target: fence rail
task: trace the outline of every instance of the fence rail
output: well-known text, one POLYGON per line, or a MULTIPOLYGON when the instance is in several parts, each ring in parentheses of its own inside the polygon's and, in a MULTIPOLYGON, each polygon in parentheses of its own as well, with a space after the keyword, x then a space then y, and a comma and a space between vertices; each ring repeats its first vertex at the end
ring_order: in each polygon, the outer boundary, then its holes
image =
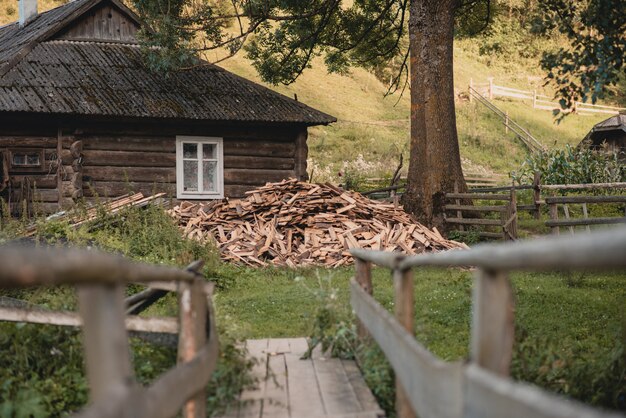
POLYGON ((569 417, 573 416, 598 417, 617 417, 623 415, 593 409, 578 402, 565 399, 527 384, 515 382, 508 378, 514 343, 514 299, 507 272, 514 270, 552 271, 564 269, 626 270, 626 227, 608 232, 598 232, 576 238, 552 237, 525 242, 478 246, 472 249, 414 256, 355 249, 350 251, 355 258, 356 275, 351 284, 351 304, 357 316, 359 335, 363 338, 373 338, 389 360, 396 374, 398 418, 419 416, 424 418, 437 417, 464 418, 493 417, 569 417), (422 266, 450 267, 455 266, 477 266, 473 293, 470 360, 469 364, 458 362, 443 362, 414 339, 414 301, 412 268, 422 266), (395 318, 373 298, 372 263, 392 269, 395 292, 395 318))
POLYGON ((561 227, 568 227, 572 234, 575 227, 582 226, 589 232, 590 226, 599 225, 626 223, 626 204, 624 210, 624 217, 590 217, 588 204, 619 203, 626 203, 626 195, 590 196, 581 195, 573 196, 556 196, 550 195, 542 197, 542 192, 551 194, 578 191, 609 190, 613 191, 626 189, 626 182, 552 185, 542 185, 539 173, 536 174, 532 185, 514 185, 506 187, 499 187, 470 189, 468 193, 446 193, 446 221, 456 227, 461 234, 469 233, 464 229, 464 225, 485 226, 498 226, 498 218, 502 227, 502 232, 496 232, 481 230, 475 232, 482 237, 491 238, 516 239, 518 215, 519 211, 527 211, 533 214, 536 220, 540 220, 542 215, 542 206, 547 206, 549 219, 545 220, 545 225, 551 228, 553 234, 559 234, 561 227), (517 192, 521 190, 532 190, 532 204, 518 204, 517 192), (571 218, 570 204, 580 205, 583 218, 571 218), (472 201, 488 201, 489 205, 462 205, 460 198, 472 201), (499 215, 491 219, 484 219, 474 214, 494 212, 499 215), (559 208, 563 214, 566 219, 559 219, 559 208), (491 202, 504 202, 500 205, 495 205, 491 202), (502 191, 509 191, 510 195, 504 195, 502 191), (454 212, 455 217, 448 216, 454 212))
POLYGON ((492 98, 491 94, 488 99, 470 85, 469 90, 470 97, 475 99, 494 113, 500 118, 508 132, 509 128, 513 133, 515 133, 522 143, 532 152, 545 150, 545 147, 526 129, 510 118, 507 113, 503 111, 493 104, 490 100, 492 98))
POLYGON ((83 327, 87 377, 90 388, 91 404, 74 416, 83 418, 92 417, 164 418, 174 416, 182 409, 184 418, 206 417, 206 403, 204 390, 217 363, 219 346, 211 297, 211 289, 197 271, 203 263, 195 262, 186 270, 155 266, 130 261, 121 257, 85 250, 35 249, 0 247, 0 288, 71 284, 77 287, 80 314, 69 312, 53 312, 20 307, 0 308, 0 320, 21 321, 83 327), (127 330, 178 334, 178 365, 165 373, 146 389, 135 381, 131 365, 127 330), (176 289, 179 295, 179 318, 142 318, 126 315, 127 308, 137 313, 147 307, 146 300, 154 301, 165 292, 163 288, 176 289), (146 283, 157 282, 154 288, 124 300, 124 285, 134 282, 146 283))
MULTIPOLYGON (((473 90, 484 96, 488 97, 490 100, 496 97, 506 97, 523 100, 531 100, 533 109, 550 110, 548 111, 558 110, 563 111, 559 102, 554 101, 551 97, 544 95, 538 94, 536 90, 522 90, 494 84, 493 78, 489 78, 489 83, 475 84, 470 80, 470 98, 473 90)), ((626 110, 626 108, 618 107, 614 106, 600 105, 576 101, 573 108, 567 111, 580 114, 601 113, 614 115, 626 110)))

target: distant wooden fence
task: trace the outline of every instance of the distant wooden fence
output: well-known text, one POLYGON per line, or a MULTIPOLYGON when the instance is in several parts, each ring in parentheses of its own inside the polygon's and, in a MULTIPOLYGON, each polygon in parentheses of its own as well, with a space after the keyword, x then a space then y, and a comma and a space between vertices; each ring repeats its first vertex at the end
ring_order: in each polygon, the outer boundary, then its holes
MULTIPOLYGON (((496 97, 506 97, 523 100, 531 100, 533 109, 548 110, 550 111, 557 110, 563 111, 559 103, 554 101, 551 97, 544 95, 538 94, 536 90, 524 90, 507 87, 494 84, 494 78, 489 78, 487 83, 475 84, 470 79, 470 93, 472 89, 487 97, 491 100, 496 97)), ((587 115, 593 113, 618 114, 622 111, 626 111, 626 108, 611 106, 593 104, 576 101, 573 108, 568 111, 583 115, 587 115)), ((470 101, 472 96, 470 95, 470 101)))
POLYGON ((358 319, 359 334, 363 338, 372 337, 385 354, 396 374, 397 398, 396 405, 399 418, 415 417, 426 418, 492 418, 503 417, 514 418, 617 417, 622 415, 593 409, 578 402, 568 400, 530 385, 513 381, 508 377, 514 344, 514 298, 507 272, 514 270, 549 271, 586 269, 598 270, 626 269, 626 227, 615 231, 594 233, 574 238, 553 237, 524 242, 485 245, 472 249, 425 255, 405 256, 399 254, 353 249, 356 273, 351 283, 351 304, 358 319), (413 338, 415 312, 412 268, 423 266, 450 267, 478 267, 473 291, 470 362, 443 362, 413 338), (395 317, 373 298, 372 263, 392 269, 395 292, 395 317))
POLYGON ((534 152, 543 151, 546 149, 544 145, 539 142, 528 130, 520 125, 509 117, 509 114, 499 108, 477 90, 470 86, 469 89, 469 95, 470 99, 473 98, 486 107, 493 113, 500 118, 505 127, 506 131, 511 130, 528 149, 529 151, 534 152))
POLYGON ((73 250, 32 249, 4 247, 0 249, 0 288, 8 288, 32 286, 77 285, 80 315, 70 312, 52 312, 20 307, 0 308, 0 320, 52 324, 68 326, 83 326, 84 346, 91 403, 74 417, 92 417, 163 418, 175 416, 182 408, 184 418, 206 417, 206 399, 204 390, 217 363, 219 346, 212 305, 210 288, 197 272, 202 263, 195 263, 186 270, 132 262, 121 257, 91 251, 73 250), (138 384, 133 376, 128 341, 127 329, 133 331, 178 334, 178 355, 179 365, 165 373, 149 387, 145 388, 138 384), (125 310, 137 314, 169 290, 178 291, 180 311, 178 321, 173 318, 148 318, 126 315, 125 310), (124 300, 124 286, 134 281, 150 285, 148 289, 124 300))
POLYGON ((626 190, 626 182, 606 183, 547 185, 541 184, 541 179, 537 172, 532 185, 518 185, 469 189, 467 193, 446 193, 446 214, 445 221, 462 234, 476 233, 481 237, 509 240, 517 238, 518 212, 523 211, 531 212, 536 220, 541 219, 542 207, 547 205, 549 209, 549 219, 545 220, 545 225, 551 228, 553 234, 558 234, 561 227, 568 227, 572 234, 576 227, 584 227, 588 232, 591 226, 597 225, 626 223, 626 205, 624 217, 589 217, 588 204, 614 203, 626 203, 626 195, 616 193, 617 190, 626 190), (585 195, 567 196, 553 196, 554 192, 609 190, 613 194, 605 196, 589 196, 585 195), (532 191, 532 203, 519 204, 518 191, 532 191), (570 215, 570 208, 572 204, 580 205, 583 217, 573 219, 570 215), (489 201, 488 205, 483 204, 461 205, 462 200, 474 202, 489 201), (497 217, 481 217, 486 213, 499 213, 497 217), (482 228, 477 230, 466 230, 467 226, 482 228), (483 230, 495 227, 499 232, 483 230), (559 212, 563 212, 564 218, 559 219, 559 212))
POLYGON ((455 182, 455 189, 454 193, 446 193, 446 202, 452 201, 452 204, 447 203, 444 207, 445 211, 445 222, 456 225, 459 233, 470 233, 464 226, 470 226, 495 227, 500 230, 498 232, 488 231, 478 231, 479 237, 496 238, 502 238, 504 241, 517 239, 517 206, 515 189, 511 187, 508 193, 477 193, 472 191, 465 193, 459 193, 457 184, 455 182), (463 214, 468 212, 474 214, 497 214, 497 217, 485 218, 481 216, 477 217, 464 217, 463 214), (472 202, 476 200, 490 201, 491 205, 477 205, 472 202), (473 203, 471 204, 463 204, 465 200, 473 203), (454 214, 448 217, 449 212, 454 214), (498 202, 502 202, 502 204, 495 204, 498 202))

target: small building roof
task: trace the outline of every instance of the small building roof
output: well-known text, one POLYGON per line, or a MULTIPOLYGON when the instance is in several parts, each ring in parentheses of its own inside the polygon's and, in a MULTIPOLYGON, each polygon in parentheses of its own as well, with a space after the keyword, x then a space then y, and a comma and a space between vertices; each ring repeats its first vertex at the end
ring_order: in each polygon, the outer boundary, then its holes
POLYGON ((590 133, 599 131, 616 130, 622 130, 626 133, 626 114, 622 113, 611 117, 595 125, 592 129, 590 133))
POLYGON ((139 44, 135 42, 78 41, 58 39, 54 36, 92 8, 105 3, 112 5, 138 23, 135 15, 115 0, 77 0, 41 14, 23 27, 16 23, 0 27, 0 112, 24 112, 53 114, 184 119, 211 121, 229 121, 299 123, 309 125, 327 124, 337 120, 333 117, 202 60, 192 69, 172 73, 168 76, 152 72, 144 64, 139 44))

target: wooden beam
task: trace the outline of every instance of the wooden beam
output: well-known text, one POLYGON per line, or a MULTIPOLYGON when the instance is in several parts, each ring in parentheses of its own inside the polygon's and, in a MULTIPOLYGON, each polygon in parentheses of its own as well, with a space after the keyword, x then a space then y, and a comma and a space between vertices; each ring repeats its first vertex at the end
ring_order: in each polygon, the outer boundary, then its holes
POLYGON ((136 388, 121 395, 102 402, 94 403, 72 417, 77 418, 169 418, 176 415, 185 402, 205 387, 215 369, 219 355, 219 343, 212 305, 210 297, 207 295, 207 312, 209 324, 208 340, 193 359, 179 365, 160 376, 157 381, 147 389, 136 388))
MULTIPOLYGON (((373 293, 373 288, 371 268, 371 262, 355 258, 355 279, 367 294, 372 295, 373 293)), ((364 325, 357 319, 357 334, 360 339, 366 339, 370 337, 364 325)))
POLYGON ((473 266, 496 270, 544 271, 583 269, 594 269, 600 271, 608 271, 626 267, 626 258, 622 256, 626 251, 626 228, 619 226, 612 229, 574 237, 558 237, 550 236, 503 244, 482 244, 467 250, 448 251, 439 253, 400 257, 396 254, 386 252, 357 249, 351 249, 350 253, 354 256, 381 266, 404 269, 412 267, 427 266, 453 267, 458 266, 473 266))
MULTIPOLYGON (((193 360, 206 341, 206 333, 207 305, 202 279, 196 279, 192 282, 188 283, 181 283, 179 293, 180 325, 180 329, 178 353, 178 362, 182 363, 193 360)), ((197 392, 185 405, 183 409, 183 414, 184 418, 206 418, 206 402, 204 389, 197 392)))
POLYGON ((465 371, 464 408, 463 416, 467 418, 498 418, 502 417, 513 418, 567 418, 574 417, 597 418, 615 418, 624 416, 617 412, 606 412, 592 408, 584 404, 555 395, 528 384, 520 383, 500 377, 485 370, 474 364, 470 364, 465 371))
POLYGON ((508 376, 512 357, 514 338, 514 308, 513 295, 507 274, 501 271, 496 271, 479 269, 476 273, 473 294, 473 305, 471 351, 471 359, 481 367, 499 375, 508 376))
POLYGON ((578 203, 622 203, 626 202, 626 195, 622 196, 568 196, 546 197, 544 201, 548 204, 555 204, 578 203))
POLYGON ((0 248, 0 287, 23 287, 39 285, 81 284, 96 283, 105 284, 159 281, 189 281, 194 279, 196 275, 176 268, 163 266, 156 266, 128 260, 120 256, 99 252, 95 250, 44 248, 29 248, 5 246, 0 248))
POLYGON ((386 309, 379 304, 360 287, 357 282, 351 281, 351 304, 357 316, 364 324, 391 364, 397 376, 400 380, 407 394, 412 407, 420 418, 457 418, 461 416, 462 400, 462 376, 463 366, 461 362, 446 363, 436 357, 415 340, 414 336, 407 332, 386 309))
MULTIPOLYGON (((75 312, 53 311, 31 308, 18 308, 0 307, 0 321, 21 322, 62 326, 81 327, 83 323, 81 316, 75 312)), ((178 322, 175 318, 156 317, 144 318, 146 317, 128 316, 124 320, 127 331, 146 332, 178 334, 178 322)))
POLYGON ((596 225, 617 224, 621 224, 626 223, 626 217, 610 217, 606 218, 580 218, 572 219, 552 220, 548 220, 545 222, 546 226, 553 227, 566 226, 571 227, 575 226, 596 225))
POLYGON ((444 222, 457 224, 476 225, 500 226, 502 224, 500 219, 491 219, 469 218, 446 218, 444 222))
POLYGON ((477 193, 446 193, 446 198, 454 199, 459 198, 459 199, 482 200, 495 200, 510 201, 510 195, 504 194, 477 193))
MULTIPOLYGON (((394 300, 395 306, 395 315, 398 322, 410 336, 414 336, 414 318, 415 314, 414 301, 414 294, 413 275, 412 270, 408 269, 403 271, 395 269, 393 273, 394 290, 395 296, 394 300)), ((412 407, 407 393, 400 379, 396 377, 396 411, 398 418, 415 418, 416 415, 412 407)))
POLYGON ((123 287, 119 285, 92 284, 79 287, 78 291, 80 312, 84 323, 83 331, 87 374, 91 394, 90 398, 95 402, 104 402, 109 400, 109 396, 127 392, 135 384, 131 365, 128 338, 125 328, 123 298, 123 287))
POLYGON ((451 205, 444 205, 445 210, 452 210, 474 212, 493 212, 491 211, 500 212, 504 211, 508 208, 504 205, 484 206, 480 206, 460 205, 455 204, 451 205))

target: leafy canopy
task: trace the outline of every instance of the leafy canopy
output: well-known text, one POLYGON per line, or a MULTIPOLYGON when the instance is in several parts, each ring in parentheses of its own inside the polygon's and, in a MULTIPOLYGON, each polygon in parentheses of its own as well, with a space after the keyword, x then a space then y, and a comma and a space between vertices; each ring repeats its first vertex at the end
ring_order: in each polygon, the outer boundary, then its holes
MULTIPOLYGON (((219 62, 243 50, 263 79, 273 84, 293 82, 311 63, 315 57, 322 57, 330 72, 346 72, 350 66, 359 66, 374 70, 392 65, 396 74, 396 85, 406 78, 408 71, 408 26, 409 0, 313 0, 309 1, 291 0, 232 0, 228 2, 213 0, 203 2, 192 0, 134 0, 136 9, 153 31, 143 31, 142 34, 150 62, 154 67, 167 70, 198 65, 192 58, 201 52, 216 51, 214 62, 219 62)), ((461 21, 459 28, 470 32, 473 27, 481 27, 489 17, 490 0, 458 0, 457 12, 469 17, 461 21)))
POLYGON ((622 0, 540 0, 543 11, 542 25, 544 31, 556 30, 566 35, 570 46, 544 55, 541 64, 548 73, 548 78, 557 86, 562 108, 571 108, 577 100, 595 102, 606 95, 608 87, 617 84, 621 74, 626 74, 626 2, 622 0))

